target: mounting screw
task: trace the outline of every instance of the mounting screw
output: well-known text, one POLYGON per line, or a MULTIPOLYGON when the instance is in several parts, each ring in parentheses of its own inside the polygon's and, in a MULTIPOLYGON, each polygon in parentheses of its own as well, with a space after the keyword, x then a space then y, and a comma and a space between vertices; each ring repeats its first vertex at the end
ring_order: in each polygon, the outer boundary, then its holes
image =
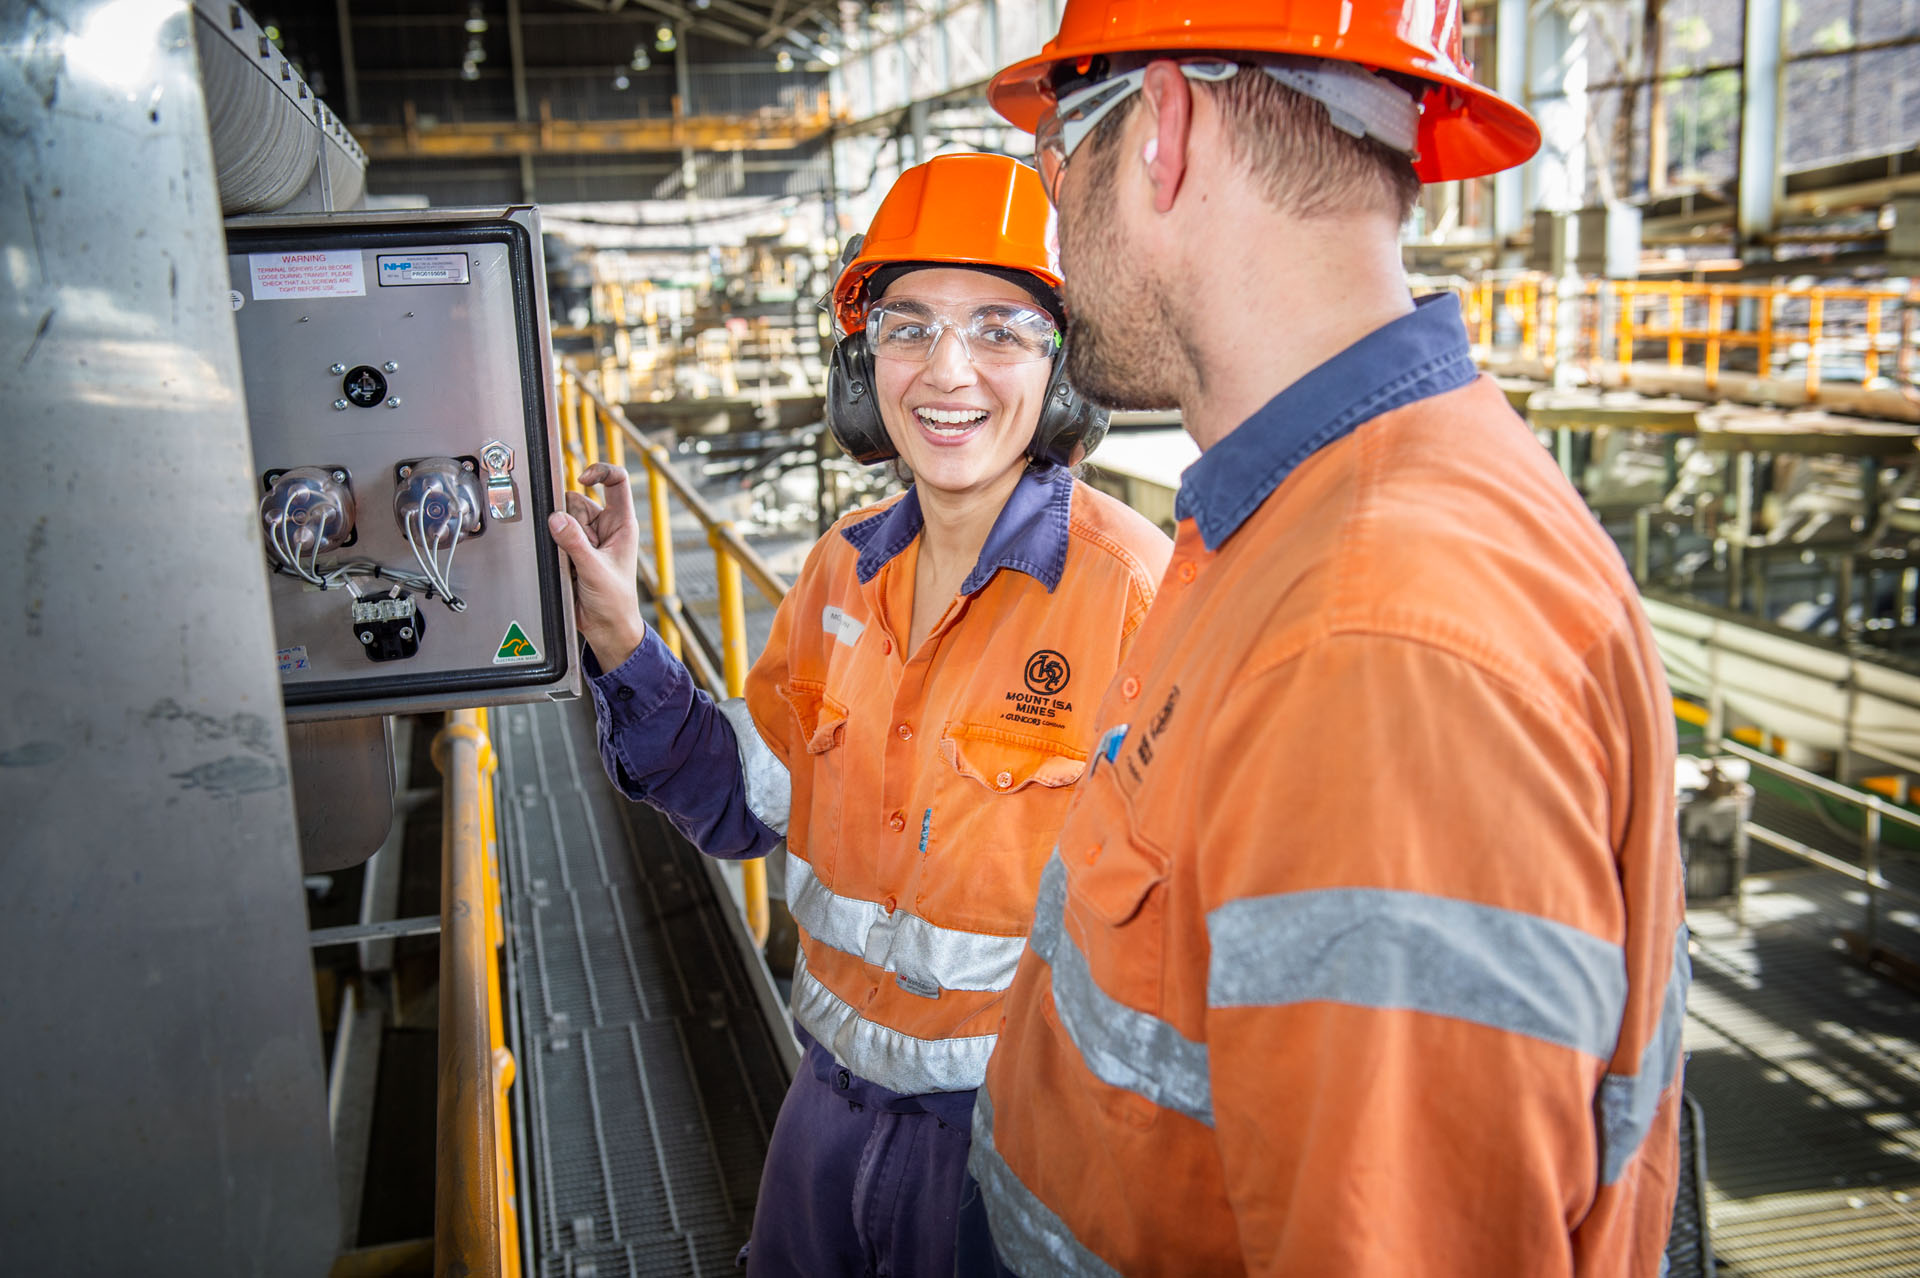
POLYGON ((330 365, 329 371, 334 375, 342 375, 347 371, 345 364, 336 362, 330 365))
POLYGON ((462 460, 462 468, 469 473, 475 471, 475 467, 474 462, 462 460))
POLYGON ((399 632, 399 637, 403 640, 410 640, 415 636, 412 627, 402 627, 399 632))
POLYGON ((391 409, 396 409, 401 406, 402 401, 399 396, 391 396, 386 402, 387 407, 391 409))
POLYGON ((372 631, 361 631, 358 636, 359 640, 365 645, 370 645, 373 641, 374 637, 372 631))
POLYGON ((338 411, 345 411, 349 406, 348 401, 344 398, 340 398, 333 401, 333 408, 338 411))
POLYGON ((393 361, 388 361, 383 365, 384 371, 390 374, 398 371, 399 366, 397 362, 393 361))
POLYGON ((333 479, 337 482, 344 483, 347 479, 347 473, 343 470, 335 470, 331 472, 333 479))
POLYGON ((404 465, 399 468, 398 474, 403 479, 410 477, 413 472, 412 465, 404 465))

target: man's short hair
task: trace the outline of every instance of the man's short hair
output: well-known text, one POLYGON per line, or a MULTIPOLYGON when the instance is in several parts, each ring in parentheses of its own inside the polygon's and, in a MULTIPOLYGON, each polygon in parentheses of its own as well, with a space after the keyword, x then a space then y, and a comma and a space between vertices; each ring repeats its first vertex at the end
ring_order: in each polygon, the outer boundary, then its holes
MULTIPOLYGON (((1419 197, 1422 186, 1407 157, 1371 138, 1357 138, 1333 126, 1324 106, 1265 75, 1248 69, 1223 81, 1195 84, 1196 91, 1209 93, 1223 115, 1232 156, 1246 166, 1273 206, 1298 217, 1325 217, 1357 208, 1378 208, 1404 224, 1419 197)), ((1083 147, 1092 153, 1088 158, 1092 189, 1107 189, 1117 175, 1119 156, 1113 142, 1141 99, 1139 94, 1101 121, 1083 147)))
POLYGON ((1331 124, 1325 107, 1264 74, 1245 71, 1226 80, 1197 86, 1209 94, 1224 118, 1232 157, 1246 165, 1272 205, 1299 218, 1322 217, 1361 207, 1387 211, 1403 224, 1419 197, 1421 186, 1408 157, 1369 137, 1354 137, 1331 124))

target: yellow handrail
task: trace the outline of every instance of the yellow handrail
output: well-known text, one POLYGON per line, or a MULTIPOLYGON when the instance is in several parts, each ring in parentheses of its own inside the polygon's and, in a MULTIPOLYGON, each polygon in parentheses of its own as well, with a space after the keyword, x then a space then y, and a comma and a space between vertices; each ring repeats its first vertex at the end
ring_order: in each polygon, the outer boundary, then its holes
POLYGON ((503 933, 498 915, 499 895, 490 837, 495 823, 486 776, 493 764, 482 711, 456 710, 433 742, 432 756, 443 777, 443 834, 439 989, 440 1011, 437 1105, 438 1149, 435 1189, 435 1271, 484 1278, 517 1278, 519 1267, 515 1198, 505 1096, 514 1076, 513 1059, 505 1046, 496 949, 503 933))
MULTIPOLYGON (((591 459, 600 456, 599 436, 605 430, 606 456, 624 465, 625 441, 632 441, 647 473, 647 499, 654 546, 652 569, 642 564, 642 576, 655 600, 656 628, 669 648, 686 661, 698 680, 712 693, 729 697, 743 696, 748 667, 743 580, 750 579, 768 600, 777 606, 789 586, 746 541, 731 521, 725 520, 673 469, 667 449, 648 442, 617 405, 610 403, 572 367, 561 366, 561 405, 574 404, 574 411, 562 413, 580 433, 584 454, 591 459), (671 533, 670 492, 701 524, 714 553, 720 607, 722 670, 715 672, 698 645, 682 641, 689 619, 676 591, 675 550, 671 533)), ((771 929, 764 860, 743 862, 743 892, 748 928, 763 946, 771 929)), ((578 471, 568 473, 569 486, 578 489, 578 471)))
POLYGON ((1638 372, 1663 363, 1669 369, 1700 368, 1708 394, 1718 394, 1727 379, 1726 352, 1734 348, 1754 351, 1753 377, 1776 384, 1752 392, 1773 403, 1784 390, 1805 403, 1823 402, 1843 391, 1875 391, 1890 370, 1898 383, 1910 378, 1916 345, 1912 313, 1920 308, 1920 290, 1842 286, 1801 287, 1772 283, 1588 279, 1565 291, 1565 303, 1583 308, 1579 315, 1563 314, 1561 289, 1552 277, 1529 273, 1445 284, 1460 297, 1467 329, 1483 362, 1515 368, 1531 364, 1548 373, 1562 360, 1584 365, 1600 384, 1627 385, 1638 372), (1800 363, 1790 387, 1777 384, 1775 358, 1784 353, 1800 363), (1835 378, 1836 355, 1843 351, 1859 357, 1857 378, 1835 378), (1664 359, 1635 356, 1655 342, 1664 348, 1664 359))

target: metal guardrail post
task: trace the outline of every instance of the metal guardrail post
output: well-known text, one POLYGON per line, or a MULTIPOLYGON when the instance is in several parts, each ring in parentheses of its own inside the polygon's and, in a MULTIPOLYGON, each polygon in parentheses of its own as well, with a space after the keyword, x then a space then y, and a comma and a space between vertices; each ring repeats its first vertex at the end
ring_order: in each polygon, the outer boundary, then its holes
POLYGON ((1861 844, 1862 866, 1866 876, 1866 884, 1863 935, 1869 952, 1876 948, 1879 916, 1879 858, 1881 834, 1881 814, 1877 809, 1870 807, 1864 810, 1861 844))
POLYGON ((1821 377, 1820 343, 1822 336, 1825 296, 1817 290, 1809 295, 1808 341, 1806 361, 1805 384, 1806 395, 1809 402, 1814 402, 1819 396, 1821 377))
MULTIPOLYGON (((731 552, 728 534, 734 532, 732 524, 726 521, 709 530, 709 541, 715 553, 722 636, 723 676, 726 694, 729 698, 743 696, 748 665, 746 649, 744 586, 740 565, 731 552)), ((770 917, 765 863, 763 857, 743 862, 742 886, 748 927, 758 945, 765 946, 770 930, 770 917)))
POLYGON ((489 939, 481 761, 489 747, 475 711, 457 711, 435 740, 432 754, 445 779, 439 986, 440 1010, 437 1110, 438 1151, 435 1187, 435 1272, 482 1278, 505 1278, 499 1128, 500 1089, 493 1043, 492 1003, 497 997, 497 972, 489 939))
POLYGON ((572 378, 574 405, 574 418, 579 423, 582 443, 583 464, 588 467, 600 461, 599 431, 599 413, 593 403, 585 397, 582 379, 577 374, 572 378))
POLYGON ((559 404, 564 484, 567 491, 579 491, 578 475, 580 468, 573 396, 568 392, 573 375, 563 364, 559 375, 558 398, 559 404))
POLYGON ((677 657, 682 655, 683 645, 678 626, 672 615, 677 600, 674 550, 664 468, 669 464, 665 450, 656 446, 646 450, 643 456, 646 462, 649 506, 655 557, 655 575, 658 629, 663 642, 677 657))
POLYGON ((1760 296, 1756 330, 1758 338, 1757 349, 1757 376, 1763 379, 1771 377, 1773 348, 1773 320, 1775 308, 1775 290, 1769 289, 1760 296))

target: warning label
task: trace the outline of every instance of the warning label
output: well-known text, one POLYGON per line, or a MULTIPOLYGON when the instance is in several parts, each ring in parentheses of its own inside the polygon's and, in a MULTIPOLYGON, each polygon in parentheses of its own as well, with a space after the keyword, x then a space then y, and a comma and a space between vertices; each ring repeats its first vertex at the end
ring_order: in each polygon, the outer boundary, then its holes
POLYGON ((521 664, 540 661, 540 653, 517 620, 511 622, 499 644, 493 660, 493 664, 521 664))
POLYGON ((462 285, 470 282, 468 255, 464 253, 381 255, 377 257, 377 282, 380 287, 433 285, 462 285))
POLYGON ((253 300, 257 301, 284 299, 365 296, 365 285, 361 253, 357 250, 249 254, 253 300))

